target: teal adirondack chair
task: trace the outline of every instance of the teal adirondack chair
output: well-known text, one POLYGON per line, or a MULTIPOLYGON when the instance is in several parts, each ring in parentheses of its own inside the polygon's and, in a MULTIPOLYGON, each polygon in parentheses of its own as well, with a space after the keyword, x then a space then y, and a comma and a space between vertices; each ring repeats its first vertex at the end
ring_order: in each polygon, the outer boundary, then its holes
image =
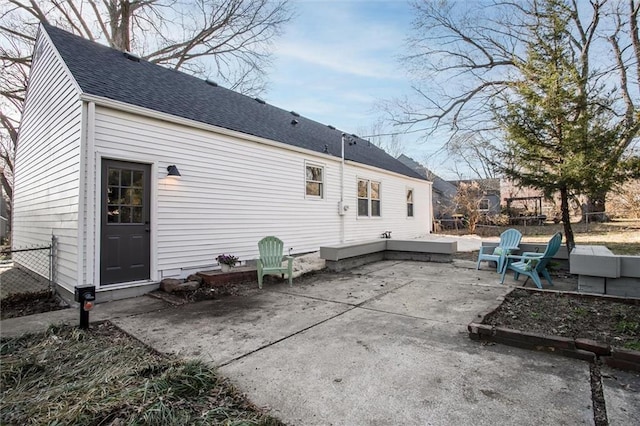
POLYGON ((526 252, 519 256, 511 255, 507 257, 507 262, 505 268, 502 272, 502 278, 501 283, 504 283, 504 278, 507 271, 510 270, 514 271, 514 279, 518 281, 519 275, 524 275, 532 279, 537 287, 542 289, 540 274, 548 281, 549 285, 553 285, 547 266, 549 262, 558 251, 561 245, 562 239, 562 234, 558 231, 550 240, 543 254, 541 253, 526 252), (520 259, 519 261, 511 262, 516 259, 520 259))
POLYGON ((287 274, 290 286, 292 286, 293 258, 292 256, 283 256, 283 242, 278 238, 274 236, 268 236, 258 242, 259 254, 259 258, 257 264, 258 284, 261 289, 264 275, 276 273, 281 273, 283 278, 285 273, 287 274), (283 268, 282 264, 285 259, 287 262, 287 266, 283 268))
POLYGON ((506 261, 506 257, 518 249, 522 235, 517 229, 506 229, 500 236, 500 241, 497 247, 482 246, 478 255, 477 268, 478 270, 480 267, 481 261, 495 261, 497 265, 497 272, 502 273, 506 261))

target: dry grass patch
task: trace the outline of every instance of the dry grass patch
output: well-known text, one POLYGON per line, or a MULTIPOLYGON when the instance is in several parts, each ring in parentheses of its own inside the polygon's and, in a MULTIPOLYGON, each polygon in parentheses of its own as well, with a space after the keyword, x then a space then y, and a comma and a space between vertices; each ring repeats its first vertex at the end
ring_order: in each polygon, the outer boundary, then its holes
POLYGON ((279 421, 267 415, 243 396, 225 379, 221 377, 211 368, 200 362, 185 362, 158 354, 107 322, 92 327, 88 333, 72 327, 51 327, 46 333, 25 335, 15 339, 1 339, 0 391, 2 398, 0 405, 0 424, 83 424, 106 425, 143 424, 154 425, 281 425, 279 421))
MULTIPOLYGON (((616 220, 611 222, 586 224, 578 223, 571 224, 576 244, 591 245, 604 245, 617 255, 640 255, 640 220, 616 220)), ((523 235, 522 242, 546 243, 555 232, 564 232, 563 224, 547 224, 543 226, 530 226, 478 227, 477 234, 483 237, 498 237, 500 233, 509 228, 518 229, 523 235)))

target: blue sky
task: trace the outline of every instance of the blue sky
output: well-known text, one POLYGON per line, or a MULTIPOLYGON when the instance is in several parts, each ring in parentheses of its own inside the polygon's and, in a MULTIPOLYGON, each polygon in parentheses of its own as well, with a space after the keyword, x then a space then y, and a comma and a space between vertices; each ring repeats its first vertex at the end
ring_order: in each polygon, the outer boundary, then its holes
MULTIPOLYGON (((376 106, 383 100, 388 100, 410 94, 411 90, 408 77, 398 59, 404 52, 405 40, 410 34, 412 11, 407 0, 294 0, 296 18, 287 25, 285 34, 274 43, 275 60, 269 75, 268 92, 263 96, 269 103, 287 110, 293 110, 307 117, 325 124, 330 124, 346 132, 361 134, 361 130, 370 126, 383 114, 376 106)), ((429 153, 434 152, 440 145, 432 141, 428 143, 417 141, 417 135, 402 135, 401 139, 405 147, 404 153, 423 163, 429 153)), ((436 167, 434 171, 446 173, 446 167, 436 167)))

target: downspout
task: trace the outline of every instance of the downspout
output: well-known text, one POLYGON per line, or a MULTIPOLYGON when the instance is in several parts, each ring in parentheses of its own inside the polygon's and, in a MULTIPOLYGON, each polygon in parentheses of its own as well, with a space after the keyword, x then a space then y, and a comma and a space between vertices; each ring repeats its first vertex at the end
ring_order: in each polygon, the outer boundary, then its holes
POLYGON ((341 138, 341 153, 340 188, 340 202, 338 207, 338 211, 340 218, 340 242, 341 244, 345 242, 345 233, 344 194, 344 177, 345 155, 345 135, 346 134, 342 133, 341 138))

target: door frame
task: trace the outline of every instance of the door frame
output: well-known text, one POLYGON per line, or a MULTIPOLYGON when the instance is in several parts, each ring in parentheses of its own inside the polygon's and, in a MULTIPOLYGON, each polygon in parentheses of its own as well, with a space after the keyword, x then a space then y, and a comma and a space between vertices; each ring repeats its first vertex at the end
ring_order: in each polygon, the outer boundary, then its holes
POLYGON ((157 172, 159 167, 157 161, 150 161, 148 157, 133 154, 125 156, 110 150, 102 150, 95 155, 95 166, 94 171, 95 175, 93 219, 94 223, 93 230, 95 237, 93 244, 93 278, 96 288, 115 289, 133 287, 159 281, 158 269, 157 230, 158 181, 157 172), (150 275, 149 280, 137 281, 102 285, 100 278, 102 239, 101 227, 102 219, 102 160, 112 160, 149 165, 151 170, 150 181, 150 257, 149 261, 150 275))

